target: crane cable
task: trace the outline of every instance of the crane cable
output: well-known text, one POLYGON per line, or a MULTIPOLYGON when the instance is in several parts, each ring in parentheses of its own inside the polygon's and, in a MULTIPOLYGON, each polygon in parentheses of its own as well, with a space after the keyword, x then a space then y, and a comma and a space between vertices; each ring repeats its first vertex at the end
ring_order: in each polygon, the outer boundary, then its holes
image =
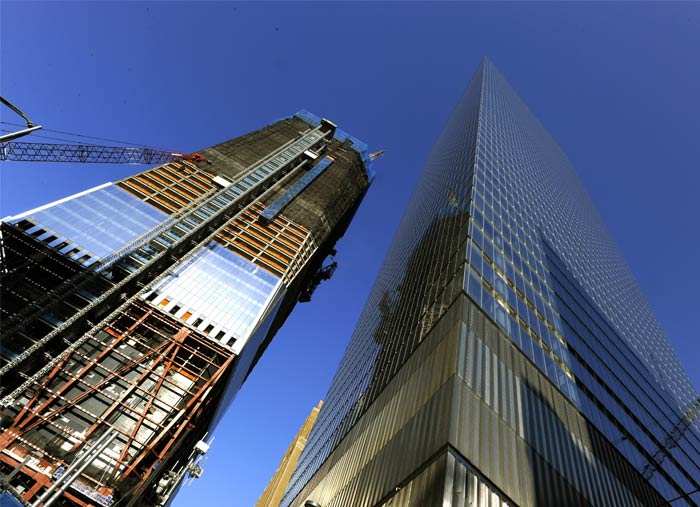
MULTIPOLYGON (((46 132, 50 132, 77 137, 96 140, 104 141, 121 144, 154 149, 162 151, 177 151, 173 150, 162 148, 124 141, 117 140, 106 138, 98 137, 75 133, 44 128, 43 130, 46 132)), ((0 121, 0 123, 13 126, 22 126, 22 125, 10 122, 0 121)), ((76 141, 70 141, 73 142, 78 142, 76 141)))
MULTIPOLYGON (((38 138, 50 140, 61 141, 68 143, 75 143, 75 140, 68 139, 41 135, 37 134, 33 134, 32 137, 34 138, 38 138)), ((92 143, 83 142, 82 145, 91 146, 97 146, 96 144, 92 143)), ((0 131, 9 133, 14 131, 7 129, 0 129, 0 131)), ((0 122, 1 123, 8 123, 6 122, 0 122)), ((43 129, 46 130, 48 129, 43 129)))
MULTIPOLYGON (((109 142, 119 144, 151 149, 159 151, 175 152, 177 150, 162 148, 135 143, 87 135, 50 129, 46 129, 39 127, 45 131, 70 136, 109 142)), ((25 120, 27 129, 32 129, 37 125, 29 119, 21 110, 6 99, 0 95, 0 102, 15 112, 25 120)), ((24 125, 11 122, 0 121, 0 124, 21 127, 24 125)), ((57 140, 74 143, 79 141, 54 138, 52 140, 57 140)), ((50 137, 43 136, 44 138, 51 139, 50 137)), ((86 144, 93 144, 91 143, 83 143, 86 144)))

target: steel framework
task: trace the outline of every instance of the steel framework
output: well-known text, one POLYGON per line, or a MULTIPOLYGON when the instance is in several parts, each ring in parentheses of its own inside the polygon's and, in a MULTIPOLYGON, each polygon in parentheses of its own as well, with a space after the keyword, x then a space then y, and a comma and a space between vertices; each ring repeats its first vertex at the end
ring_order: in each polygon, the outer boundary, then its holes
MULTIPOLYGON (((115 495, 115 488, 131 476, 136 476, 136 485, 143 485, 148 477, 169 454, 172 447, 182 433, 195 428, 205 406, 216 399, 209 394, 225 375, 235 356, 223 347, 142 302, 136 302, 94 337, 64 357, 42 381, 34 386, 33 393, 12 423, 0 436, 0 460, 15 469, 30 451, 37 457, 20 471, 37 480, 32 470, 41 470, 44 476, 36 487, 22 494, 25 501, 33 501, 51 476, 57 482, 80 447, 95 441, 108 430, 115 434, 108 447, 95 456, 77 481, 69 485, 74 503, 88 507, 91 503, 79 498, 79 493, 102 505, 110 505, 115 495)), ((131 494, 122 487, 120 494, 131 494)))

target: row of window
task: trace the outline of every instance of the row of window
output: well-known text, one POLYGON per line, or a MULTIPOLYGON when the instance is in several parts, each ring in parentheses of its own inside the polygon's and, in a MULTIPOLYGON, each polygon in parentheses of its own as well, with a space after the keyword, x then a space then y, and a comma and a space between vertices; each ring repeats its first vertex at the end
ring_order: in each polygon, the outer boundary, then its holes
MULTIPOLYGON (((554 328, 580 353, 588 352, 586 345, 595 344, 595 349, 605 360, 591 363, 601 376, 598 380, 592 379, 571 354, 565 361, 578 380, 595 391, 594 397, 627 428, 639 427, 626 411, 640 418, 647 417, 646 404, 666 406, 662 411, 652 410, 657 441, 662 443, 673 424, 662 412, 676 413, 662 394, 664 389, 650 384, 640 387, 634 378, 640 376, 632 363, 641 359, 629 350, 616 345, 621 333, 646 358, 651 347, 660 357, 667 354, 668 344, 641 297, 635 284, 565 156, 504 81, 494 75, 484 79, 487 84, 482 107, 474 200, 479 209, 474 218, 483 228, 483 248, 495 266, 501 267, 500 253, 505 255, 505 272, 517 288, 521 287, 519 275, 523 275, 524 289, 520 291, 534 302, 537 317, 544 316, 548 320, 547 310, 550 305, 554 311, 554 328), (585 294, 577 294, 573 300, 590 299, 596 308, 588 322, 583 308, 587 303, 576 304, 576 310, 566 315, 568 319, 580 315, 588 327, 601 313, 611 319, 618 331, 607 337, 608 323, 580 339, 557 314, 566 312, 559 287, 550 274, 553 260, 544 253, 544 240, 550 243, 561 260, 572 271, 585 294), (623 364, 607 374, 606 365, 614 364, 617 357, 623 364), (658 402, 639 404, 636 399, 647 395, 658 402), (628 399, 623 402, 609 393, 618 391, 628 399), (632 380, 620 382, 626 375, 632 375, 632 380), (517 261, 521 264, 515 269, 509 266, 517 261), (528 294, 530 282, 534 290, 528 294)), ((581 396, 582 411, 594 420, 611 440, 619 438, 619 430, 604 417, 595 417, 586 396, 581 396)), ((666 358, 656 358, 653 370, 675 369, 677 362, 666 358)), ((671 465, 669 469, 683 489, 687 489, 681 473, 671 465)), ((632 463, 637 463, 635 452, 625 452, 632 463)), ((674 490, 668 487, 660 488, 665 494, 673 496, 674 490)), ((481 230, 477 229, 474 236, 479 243, 481 230)))

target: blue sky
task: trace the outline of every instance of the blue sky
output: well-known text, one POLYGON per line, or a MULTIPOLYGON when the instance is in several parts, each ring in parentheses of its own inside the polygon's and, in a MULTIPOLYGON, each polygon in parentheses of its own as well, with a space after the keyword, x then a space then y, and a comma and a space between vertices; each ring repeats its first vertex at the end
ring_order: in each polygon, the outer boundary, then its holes
MULTIPOLYGON (((216 504, 245 507, 254 504, 309 410, 324 396, 428 152, 483 55, 488 55, 568 154, 696 385, 700 388, 698 296, 700 152, 700 3, 666 4, 290 3, 0 2, 0 92, 46 128, 136 142, 190 152, 242 134, 303 108, 328 118, 374 148, 388 151, 376 164, 378 177, 338 249, 339 267, 333 279, 320 287, 311 303, 298 306, 249 379, 218 430, 204 476, 180 493, 175 507, 216 504)), ((0 170, 0 216, 7 216, 145 168, 137 167, 4 163, 0 170)), ((2 110, 1 121, 19 121, 10 111, 2 110)))

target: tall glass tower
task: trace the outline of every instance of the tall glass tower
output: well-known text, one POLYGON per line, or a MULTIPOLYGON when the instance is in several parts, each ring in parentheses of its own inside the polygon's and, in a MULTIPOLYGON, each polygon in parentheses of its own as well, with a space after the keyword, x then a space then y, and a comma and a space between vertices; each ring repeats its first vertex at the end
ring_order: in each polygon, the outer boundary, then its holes
POLYGON ((0 279, 2 283, 0 367, 0 503, 18 500, 34 506, 167 506, 184 477, 201 474, 200 458, 208 450, 208 435, 297 301, 308 301, 317 285, 332 274, 335 264, 322 265, 349 224, 374 176, 367 147, 332 124, 305 111, 259 130, 201 151, 202 157, 169 163, 3 220, 0 226, 0 279))
POLYGON ((283 500, 283 507, 526 506, 621 506, 700 505, 700 478, 699 400, 687 376, 564 153, 488 60, 483 60, 436 143, 373 288, 283 500))

